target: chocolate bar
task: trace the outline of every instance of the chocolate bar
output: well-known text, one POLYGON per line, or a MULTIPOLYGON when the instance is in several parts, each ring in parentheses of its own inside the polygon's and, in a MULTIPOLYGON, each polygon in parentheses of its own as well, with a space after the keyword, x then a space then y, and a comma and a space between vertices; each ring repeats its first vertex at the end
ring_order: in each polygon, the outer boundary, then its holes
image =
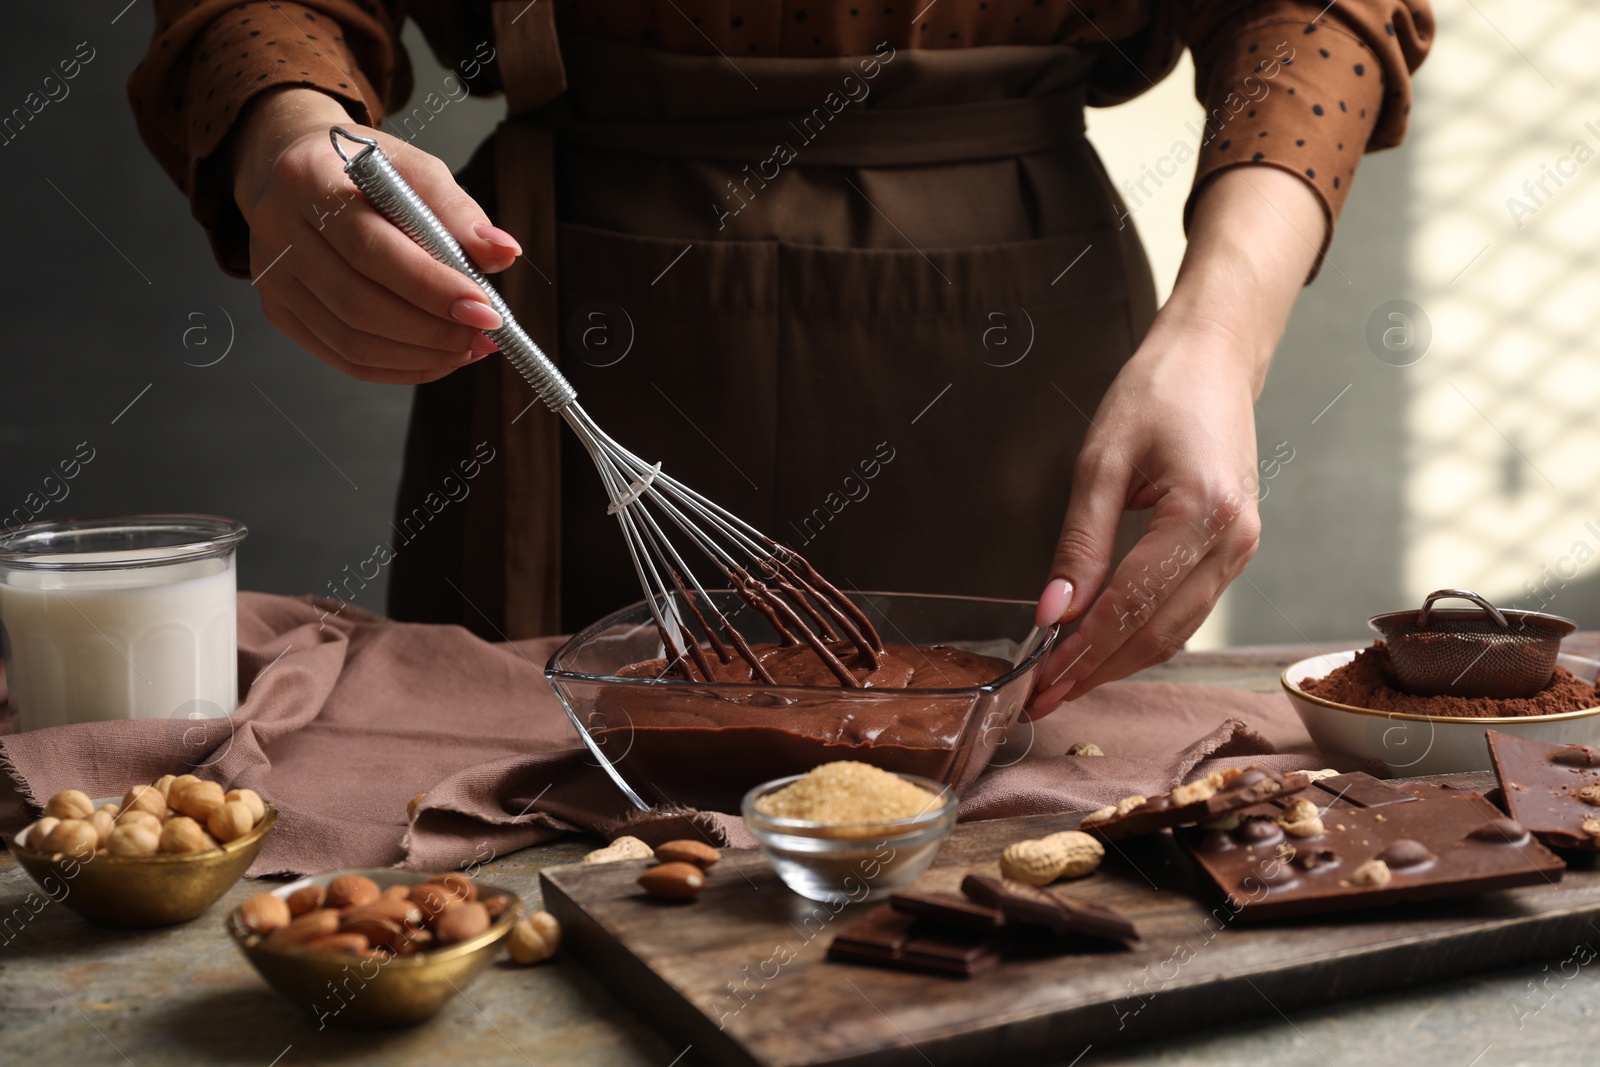
POLYGON ((1091 822, 1086 818, 1080 829, 1104 841, 1113 841, 1189 824, 1205 822, 1258 803, 1272 796, 1282 796, 1302 790, 1311 783, 1303 773, 1277 775, 1257 767, 1251 767, 1239 772, 1219 772, 1152 798, 1124 813, 1091 822))
POLYGON ((1486 734, 1492 760, 1509 814, 1550 848, 1600 853, 1600 748, 1576 744, 1550 744, 1490 730, 1486 734))
POLYGON ((1240 811, 1241 821, 1233 830, 1193 828, 1180 831, 1177 837, 1241 920, 1284 918, 1475 894, 1499 889, 1558 882, 1566 865, 1480 795, 1451 790, 1412 795, 1372 779, 1340 793, 1318 789, 1316 820, 1293 818, 1306 813, 1268 803, 1240 811), (1383 788, 1407 798, 1402 801, 1381 792, 1383 788))
POLYGON ((924 918, 937 925, 989 933, 1002 928, 1007 924, 1004 914, 994 907, 981 904, 955 893, 926 893, 910 890, 893 892, 889 899, 890 906, 902 913, 924 918))
POLYGON ((1079 898, 1065 896, 1045 890, 984 875, 968 874, 961 884, 962 893, 979 904, 998 910, 1009 925, 1041 927, 1055 933, 1076 934, 1128 943, 1140 939, 1135 924, 1113 909, 1079 898))
POLYGON ((1000 934, 938 927, 886 904, 872 910, 835 936, 827 951, 828 959, 870 964, 898 969, 958 977, 977 976, 993 969, 1000 960, 1002 943, 1000 934))

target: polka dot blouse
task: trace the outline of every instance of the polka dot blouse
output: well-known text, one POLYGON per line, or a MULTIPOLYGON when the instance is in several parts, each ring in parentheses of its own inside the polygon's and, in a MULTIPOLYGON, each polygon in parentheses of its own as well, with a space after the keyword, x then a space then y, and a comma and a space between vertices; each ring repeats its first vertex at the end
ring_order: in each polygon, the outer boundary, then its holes
MULTIPOLYGON (((1195 189, 1224 168, 1253 165, 1277 167, 1305 181, 1324 204, 1331 230, 1364 152, 1400 143, 1411 107, 1409 77, 1431 46, 1435 22, 1426 1, 1344 0, 1332 5, 1298 0, 949 0, 934 4, 879 0, 543 0, 554 3, 559 32, 608 36, 683 53, 812 57, 867 54, 885 40, 897 49, 1069 43, 1101 46, 1091 80, 1090 103, 1103 107, 1135 97, 1169 73, 1184 46, 1195 55, 1197 97, 1206 109, 1203 128, 1189 131, 1198 156, 1195 189)), ((286 86, 314 87, 340 100, 355 120, 376 125, 411 94, 410 68, 397 37, 404 14, 418 22, 442 62, 456 68, 482 54, 493 36, 490 3, 513 0, 307 0, 297 3, 274 0, 155 0, 156 28, 150 48, 128 81, 140 133, 164 166, 187 192, 224 268, 242 276, 248 272, 247 237, 217 151, 245 106, 259 93, 286 86)), ((499 88, 492 63, 473 82, 474 93, 499 88)), ((1122 192, 1132 207, 1137 187, 1122 192)))

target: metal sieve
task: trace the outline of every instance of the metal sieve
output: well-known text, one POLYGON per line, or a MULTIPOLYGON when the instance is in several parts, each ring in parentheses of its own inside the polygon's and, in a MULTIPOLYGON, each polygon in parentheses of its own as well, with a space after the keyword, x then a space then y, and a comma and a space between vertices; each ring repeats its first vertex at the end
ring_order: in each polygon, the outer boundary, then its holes
POLYGON ((1447 695, 1501 699, 1531 697, 1550 684, 1562 638, 1578 629, 1575 621, 1537 611, 1501 610, 1471 590, 1445 589, 1431 593, 1418 611, 1395 611, 1371 617, 1368 624, 1384 637, 1396 682, 1401 689, 1416 696, 1447 695), (1448 598, 1467 599, 1480 607, 1433 610, 1436 601, 1448 598))

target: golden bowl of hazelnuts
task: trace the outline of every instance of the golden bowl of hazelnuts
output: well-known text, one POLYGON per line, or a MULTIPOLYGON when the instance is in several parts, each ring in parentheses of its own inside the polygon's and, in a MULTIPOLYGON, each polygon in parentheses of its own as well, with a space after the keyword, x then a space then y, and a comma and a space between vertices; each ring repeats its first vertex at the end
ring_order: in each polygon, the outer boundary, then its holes
POLYGON ((145 928, 176 924, 200 916, 236 882, 253 861, 277 819, 277 809, 250 790, 224 791, 220 785, 191 775, 167 775, 149 785, 135 785, 120 798, 94 799, 74 788, 55 794, 46 805, 45 815, 14 837, 10 845, 18 860, 48 896, 97 925, 122 928, 145 928))
POLYGON ((520 920, 520 901, 514 893, 475 881, 458 872, 432 875, 385 868, 324 872, 249 898, 229 915, 228 928, 237 945, 266 981, 287 1000, 310 1012, 319 1024, 363 1027, 413 1024, 432 1016, 493 960, 508 936, 512 957, 521 964, 547 959, 559 941, 559 927, 544 912, 520 920))

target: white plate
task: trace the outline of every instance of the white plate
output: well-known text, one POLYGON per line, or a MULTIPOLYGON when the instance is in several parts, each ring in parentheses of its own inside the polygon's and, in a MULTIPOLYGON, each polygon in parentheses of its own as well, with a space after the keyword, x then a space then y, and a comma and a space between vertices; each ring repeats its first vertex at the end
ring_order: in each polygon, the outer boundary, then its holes
MULTIPOLYGON (((1429 716, 1373 710, 1332 702, 1304 692, 1299 685, 1306 680, 1322 678, 1336 668, 1353 661, 1358 649, 1310 657, 1289 666, 1280 677, 1284 689, 1319 751, 1383 762, 1395 776, 1416 776, 1492 769, 1484 732, 1489 729, 1549 743, 1600 744, 1600 706, 1546 716, 1475 718, 1429 716)), ((1561 653, 1557 662, 1591 685, 1600 674, 1600 661, 1561 653)))

